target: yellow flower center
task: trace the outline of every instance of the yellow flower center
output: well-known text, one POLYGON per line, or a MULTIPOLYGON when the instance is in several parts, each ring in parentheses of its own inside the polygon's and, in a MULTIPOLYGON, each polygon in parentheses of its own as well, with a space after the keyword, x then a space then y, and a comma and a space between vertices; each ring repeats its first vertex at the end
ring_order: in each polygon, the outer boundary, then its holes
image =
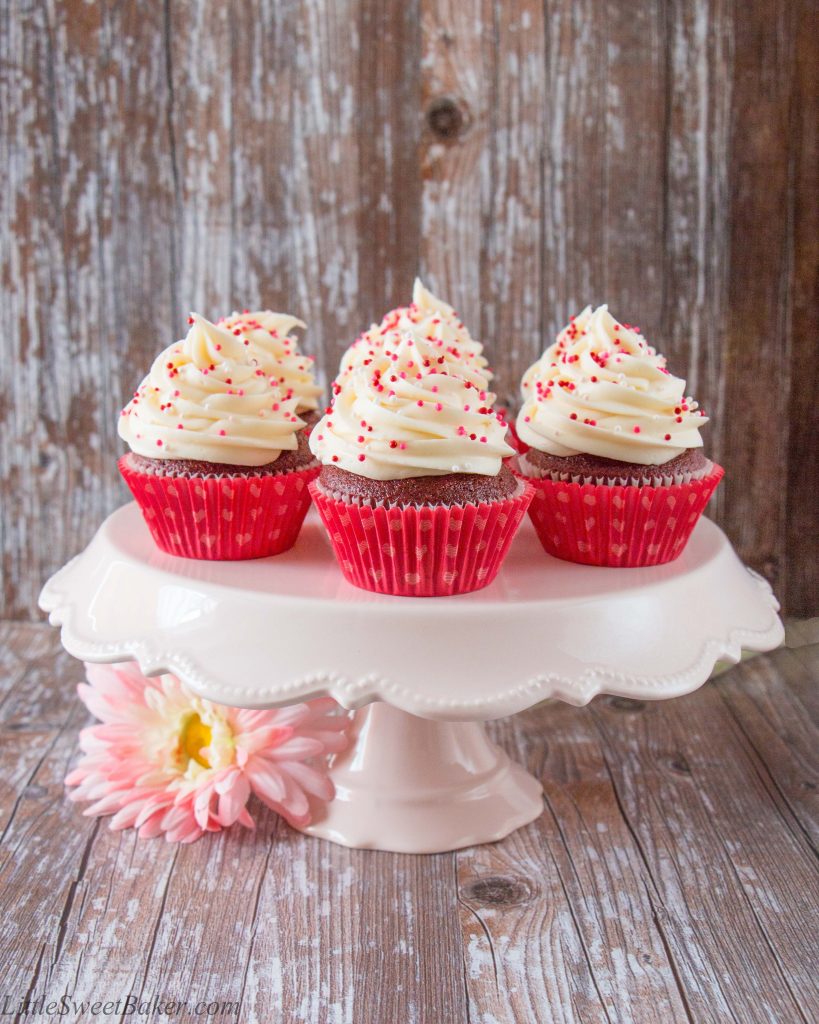
POLYGON ((203 722, 198 714, 194 712, 185 721, 180 734, 180 752, 188 761, 192 759, 203 768, 211 768, 210 762, 202 754, 203 748, 209 747, 212 739, 212 729, 203 722))

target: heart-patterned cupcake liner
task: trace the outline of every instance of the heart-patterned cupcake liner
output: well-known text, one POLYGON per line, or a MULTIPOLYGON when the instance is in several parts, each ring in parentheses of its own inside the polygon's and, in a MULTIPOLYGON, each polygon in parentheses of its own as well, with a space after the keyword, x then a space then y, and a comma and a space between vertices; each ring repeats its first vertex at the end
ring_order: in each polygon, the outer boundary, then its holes
POLYGON ((129 455, 119 459, 119 469, 141 510, 155 543, 161 550, 176 556, 208 560, 243 560, 277 555, 290 548, 295 542, 310 504, 309 484, 319 473, 318 465, 281 474, 214 476, 166 476, 145 473, 133 467, 129 455))
POLYGON ((522 484, 510 498, 489 503, 446 506, 373 506, 346 502, 323 491, 319 482, 313 482, 310 487, 314 502, 328 532, 335 554, 345 578, 356 587, 384 594, 423 597, 463 594, 488 586, 497 574, 532 498, 532 488, 522 484))
POLYGON ((520 477, 532 484, 534 495, 528 512, 541 542, 548 554, 571 562, 621 568, 664 564, 678 558, 724 473, 723 468, 714 463, 709 473, 701 478, 661 486, 579 483, 542 478, 520 477))

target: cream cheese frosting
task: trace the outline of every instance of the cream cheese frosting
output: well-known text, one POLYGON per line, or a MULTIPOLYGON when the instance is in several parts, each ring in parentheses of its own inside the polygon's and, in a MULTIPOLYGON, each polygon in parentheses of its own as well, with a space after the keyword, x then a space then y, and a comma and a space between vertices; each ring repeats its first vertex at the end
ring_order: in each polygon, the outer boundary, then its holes
POLYGON ((218 325, 237 336, 249 341, 261 368, 270 376, 275 377, 286 398, 295 396, 297 400, 297 411, 313 411, 319 408, 322 389, 316 382, 313 368, 314 360, 300 351, 297 339, 292 333, 295 328, 305 329, 306 325, 294 316, 269 310, 247 311, 240 313, 234 311, 230 316, 219 320, 218 325))
POLYGON ((699 430, 708 421, 693 399, 685 396, 686 382, 667 371, 665 358, 650 347, 637 328, 616 322, 604 304, 595 310, 587 306, 560 334, 554 344, 525 372, 522 384, 523 404, 516 421, 516 431, 523 442, 540 451, 559 456, 586 454, 640 465, 662 465, 687 450, 703 446, 699 430))
POLYGON ((399 336, 410 335, 425 350, 424 358, 450 372, 459 374, 481 389, 487 389, 493 375, 483 354, 483 346, 473 338, 452 307, 432 294, 417 278, 414 284, 411 306, 397 308, 386 314, 378 325, 373 325, 354 342, 342 357, 337 383, 342 385, 357 368, 377 365, 379 356, 385 347, 394 346, 399 336))
POLYGON ((243 339, 193 313, 189 319, 190 329, 185 339, 172 344, 156 358, 149 372, 119 417, 118 434, 135 453, 155 459, 188 459, 242 466, 259 466, 275 461, 282 450, 295 450, 298 446, 297 431, 305 424, 296 414, 297 397, 284 398, 273 375, 268 375, 243 339))
POLYGON ((460 473, 497 476, 504 458, 515 453, 505 441, 506 423, 492 408, 495 395, 448 370, 446 364, 425 366, 426 348, 411 331, 394 337, 382 350, 389 367, 363 365, 351 371, 343 386, 337 384, 332 406, 310 435, 310 448, 320 461, 377 481, 460 473))

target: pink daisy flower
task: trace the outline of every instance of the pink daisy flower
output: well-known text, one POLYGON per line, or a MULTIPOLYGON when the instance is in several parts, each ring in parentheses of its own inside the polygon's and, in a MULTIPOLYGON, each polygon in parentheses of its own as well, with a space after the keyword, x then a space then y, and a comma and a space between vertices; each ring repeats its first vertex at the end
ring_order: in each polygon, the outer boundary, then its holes
POLYGON ((326 756, 344 749, 349 719, 337 713, 338 706, 331 698, 319 699, 276 710, 249 710, 227 707, 199 698, 172 674, 147 679, 135 664, 85 665, 88 683, 77 686, 80 698, 100 722, 80 731, 81 761, 66 779, 72 801, 92 801, 83 813, 91 816, 112 815, 111 829, 136 828, 142 838, 164 835, 169 842, 193 842, 206 831, 215 832, 237 823, 249 828, 256 826, 246 806, 251 793, 299 828, 310 822, 310 796, 324 802, 333 798, 334 788, 326 772, 326 756))

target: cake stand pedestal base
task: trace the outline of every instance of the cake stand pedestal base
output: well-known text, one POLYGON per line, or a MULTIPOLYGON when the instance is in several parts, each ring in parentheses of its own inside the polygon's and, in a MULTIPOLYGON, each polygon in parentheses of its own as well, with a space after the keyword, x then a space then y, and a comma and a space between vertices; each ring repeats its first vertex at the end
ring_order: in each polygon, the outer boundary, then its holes
POLYGON ((313 821, 303 832, 351 847, 410 853, 434 853, 497 840, 535 819, 543 810, 542 785, 488 738, 481 723, 426 720, 378 701, 354 713, 349 748, 333 758, 330 773, 336 788, 336 798, 328 804, 316 806, 313 821))

